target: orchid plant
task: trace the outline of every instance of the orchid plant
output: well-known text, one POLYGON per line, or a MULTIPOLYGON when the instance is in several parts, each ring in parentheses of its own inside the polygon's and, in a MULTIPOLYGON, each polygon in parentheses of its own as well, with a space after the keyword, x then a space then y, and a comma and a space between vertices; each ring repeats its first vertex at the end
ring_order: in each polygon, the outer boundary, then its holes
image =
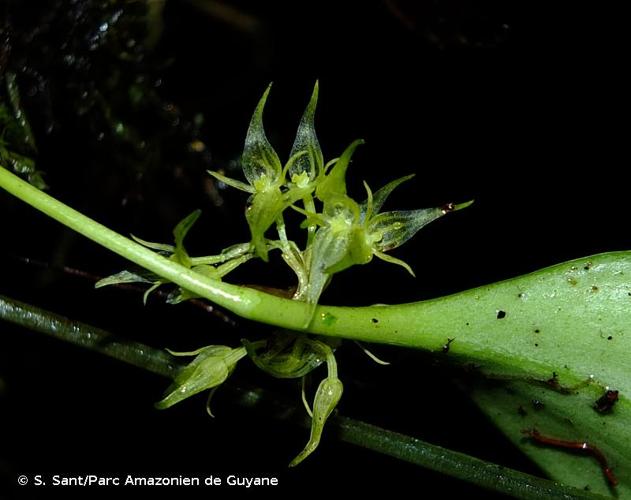
MULTIPOLYGON (((335 357, 341 339, 388 344, 449 353, 451 358, 475 366, 479 373, 503 384, 474 389, 471 396, 517 446, 534 459, 554 478, 584 489, 588 477, 589 487, 600 494, 631 495, 631 407, 629 397, 630 306, 631 252, 612 252, 565 262, 530 274, 441 298, 408 304, 356 308, 320 305, 320 297, 335 275, 355 265, 368 264, 374 257, 402 266, 413 275, 410 265, 388 254, 414 236, 424 226, 446 214, 467 207, 471 202, 405 211, 381 211, 391 193, 412 175, 395 179, 373 193, 364 181, 365 199, 359 202, 349 195, 346 175, 359 140, 349 145, 340 156, 325 163, 314 127, 318 83, 303 114, 288 160, 284 165, 265 135, 262 114, 271 88, 266 89, 251 119, 241 160, 245 181, 231 179, 219 172, 210 173, 216 180, 248 193, 245 215, 250 234, 249 241, 232 245, 215 255, 192 256, 183 243, 201 212, 192 212, 173 229, 173 243, 154 243, 135 237, 131 240, 101 225, 0 167, 0 187, 55 219, 145 269, 141 271, 126 270, 98 282, 98 287, 120 283, 139 282, 149 284, 146 296, 161 285, 173 286, 167 302, 178 303, 199 296, 246 318, 275 326, 276 330, 265 338, 244 339, 236 346, 209 345, 189 352, 169 354, 194 357, 188 365, 167 372, 173 382, 156 406, 166 409, 196 394, 209 390, 209 399, 246 356, 262 371, 281 379, 294 378, 303 380, 303 402, 312 419, 309 441, 289 465, 297 465, 317 448, 327 421, 344 392, 335 357), (253 259, 267 260, 276 251, 296 275, 296 287, 290 299, 224 281, 229 273, 253 259), (305 393, 305 378, 324 363, 327 370, 309 405, 305 393), (546 412, 527 412, 528 402, 546 400, 546 412), (298 212, 299 228, 285 226, 298 212)), ((528 488, 517 493, 529 497, 528 488)))
MULTIPOLYGON (((278 250, 297 278, 296 290, 291 299, 315 306, 334 275, 354 265, 367 264, 375 256, 385 261, 400 265, 414 275, 408 264, 385 253, 404 244, 424 226, 450 212, 462 209, 472 203, 404 211, 381 212, 381 208, 395 188, 414 176, 410 175, 392 181, 374 193, 364 181, 367 198, 361 203, 348 196, 346 176, 354 151, 364 141, 356 140, 345 149, 340 156, 326 163, 316 134, 314 122, 319 90, 317 82, 300 122, 289 158, 284 166, 266 136, 263 123, 263 112, 272 85, 267 87, 255 109, 247 133, 241 161, 245 182, 227 177, 218 171, 208 172, 217 180, 249 194, 245 214, 251 241, 226 248, 218 255, 190 257, 184 246, 184 238, 201 213, 195 210, 174 228, 174 245, 149 242, 133 237, 138 243, 161 254, 183 266, 214 280, 220 280, 231 271, 253 258, 268 260, 270 251, 278 250), (288 237, 284 216, 289 208, 305 216, 301 226, 307 232, 303 246, 288 237), (268 238, 275 225, 277 239, 268 238)), ((336 343, 326 339, 309 338, 289 330, 281 330, 265 340, 243 341, 244 347, 208 346, 182 355, 196 355, 195 359, 175 379, 158 408, 166 408, 206 389, 213 391, 227 379, 239 360, 248 355, 261 369, 278 378, 303 378, 325 361, 329 374, 317 387, 312 410, 303 398, 307 411, 312 417, 311 437, 305 448, 290 464, 295 466, 317 448, 325 422, 341 398, 343 386, 338 377, 334 353, 336 343)), ((168 281, 158 276, 145 276, 129 271, 124 271, 97 282, 97 287, 122 283, 139 282, 152 284, 145 296, 168 281)), ((168 302, 177 303, 197 296, 184 288, 178 287, 169 296, 168 302)))

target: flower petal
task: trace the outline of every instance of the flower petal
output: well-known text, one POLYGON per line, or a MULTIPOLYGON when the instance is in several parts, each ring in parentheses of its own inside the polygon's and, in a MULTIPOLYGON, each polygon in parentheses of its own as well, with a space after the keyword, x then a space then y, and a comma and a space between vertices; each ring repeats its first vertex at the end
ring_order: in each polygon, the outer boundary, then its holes
POLYGON ((385 252, 395 248, 403 244, 418 232, 421 228, 444 215, 446 212, 440 208, 418 209, 420 210, 386 212, 376 216, 368 223, 368 231, 373 243, 374 248, 379 251, 385 252))
POLYGON ((343 383, 336 377, 328 377, 319 384, 314 401, 312 422, 310 438, 307 444, 300 454, 292 460, 289 466, 293 467, 297 465, 313 452, 318 447, 326 421, 337 405, 342 395, 343 389, 343 383))
POLYGON ((191 267, 191 260, 183 245, 183 240, 193 225, 201 214, 201 210, 197 209, 179 222, 176 226, 173 231, 175 242, 175 246, 174 257, 177 262, 187 267, 191 267))
POLYGON ((207 172, 221 182, 236 189, 250 193, 254 193, 254 188, 248 184, 242 182, 225 176, 217 172, 208 170, 207 172))
MULTIPOLYGON (((371 214, 378 214, 387 199, 394 189, 395 189, 401 184, 409 180, 415 176, 415 174, 409 174, 411 175, 404 176, 394 180, 384 186, 372 195, 372 205, 371 214)), ((369 198, 360 205, 362 216, 361 221, 363 222, 365 216, 368 210, 369 198)))
POLYGON ((205 390, 218 386, 226 380, 235 367, 237 362, 247 354, 244 347, 234 349, 226 346, 208 346, 199 350, 196 358, 188 365, 178 372, 174 379, 174 383, 168 388, 166 396, 154 406, 159 409, 165 409, 187 398, 205 390))
POLYGON ((278 155, 267 139, 264 129, 262 118, 264 107, 271 87, 271 83, 264 93, 256 108, 252 117, 246 137, 242 158, 242 165, 244 174, 250 184, 254 185, 255 181, 262 178, 267 178, 270 183, 275 182, 280 176, 282 168, 278 155))
POLYGON ((312 347, 310 342, 306 337, 286 332, 279 332, 266 342, 250 342, 244 339, 241 341, 247 350, 249 356, 257 367, 275 377, 280 378, 301 378, 322 364, 325 359, 320 352, 312 347))
POLYGON ((256 193, 250 197, 246 211, 246 219, 249 226, 253 245, 257 256, 267 262, 268 260, 268 250, 265 237, 265 233, 274 223, 281 214, 286 206, 280 189, 275 188, 256 193))
POLYGON ((318 82, 316 81, 311 98, 305 110, 298 128, 295 140, 290 155, 290 159, 291 165, 289 169, 290 178, 307 171, 310 180, 314 180, 324 168, 324 160, 320 145, 315 131, 314 118, 317 104, 318 94, 318 82))
POLYGON ((414 272, 410 266, 406 262, 402 260, 378 251, 374 251, 374 255, 384 261, 401 266, 409 272, 413 276, 411 277, 416 277, 414 272))
POLYGON ((345 175, 355 149, 365 141, 359 139, 350 144, 343 153, 323 180, 319 184, 316 189, 316 197, 325 203, 333 197, 346 194, 346 182, 345 175))

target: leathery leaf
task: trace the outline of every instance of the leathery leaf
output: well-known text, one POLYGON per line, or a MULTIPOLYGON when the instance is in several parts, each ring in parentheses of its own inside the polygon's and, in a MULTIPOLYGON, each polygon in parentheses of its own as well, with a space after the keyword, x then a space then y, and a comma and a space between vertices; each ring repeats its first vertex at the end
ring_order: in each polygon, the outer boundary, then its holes
POLYGON ((449 309, 452 320, 460 314, 464 321, 450 346, 450 354, 458 355, 458 343, 473 340, 466 337, 475 336, 479 352, 488 361, 479 363, 480 370, 494 381, 477 385, 472 392, 473 399, 504 433, 554 479, 593 492, 631 499, 631 252, 618 252, 598 255, 561 264, 524 276, 441 299, 449 309), (614 487, 604 468, 609 467, 619 484, 614 487), (507 355, 516 358, 509 367, 506 363, 507 355), (538 432, 542 439, 533 439, 532 431, 538 432))

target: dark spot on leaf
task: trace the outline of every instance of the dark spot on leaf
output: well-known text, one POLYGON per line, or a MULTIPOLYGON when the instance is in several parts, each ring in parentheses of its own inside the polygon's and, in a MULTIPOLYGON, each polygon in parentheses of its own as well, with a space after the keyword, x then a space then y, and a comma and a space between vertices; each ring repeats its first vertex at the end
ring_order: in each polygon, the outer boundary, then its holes
POLYGON ((606 414, 611 413, 615 404, 619 398, 619 391, 615 390, 608 390, 594 403, 594 409, 598 412, 602 414, 606 414))
POLYGON ((591 291, 593 292, 597 292, 599 289, 596 285, 592 285, 591 287, 591 291))
POLYGON ((612 340, 613 338, 613 336, 609 335, 607 338, 607 340, 612 340))
POLYGON ((376 318, 373 318, 371 319, 372 323, 377 323, 380 321, 376 318))
POLYGON ((446 354, 448 353, 450 349, 450 344, 456 339, 454 338, 447 338, 447 342, 442 346, 442 352, 446 354))
POLYGON ((534 346, 537 347, 540 345, 537 343, 535 343, 534 346))
POLYGON ((546 381, 546 384, 552 388, 556 390, 560 390, 560 385, 558 381, 558 374, 555 372, 553 372, 552 377, 546 381))
POLYGON ((545 404, 541 401, 537 399, 533 399, 531 402, 532 405, 535 410, 538 411, 543 410, 545 406, 545 404))
POLYGON ((502 310, 498 310, 496 315, 497 319, 504 319, 506 316, 506 312, 502 310))
POLYGON ((540 333, 540 329, 536 329, 535 328, 534 333, 540 333))
POLYGON ((583 268, 586 272, 588 270, 592 267, 592 263, 591 262, 587 262, 583 268))

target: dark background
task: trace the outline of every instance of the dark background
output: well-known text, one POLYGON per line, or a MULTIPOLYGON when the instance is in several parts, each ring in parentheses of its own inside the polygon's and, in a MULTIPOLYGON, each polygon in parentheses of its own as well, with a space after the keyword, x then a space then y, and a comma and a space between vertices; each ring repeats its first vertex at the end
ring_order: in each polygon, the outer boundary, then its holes
MULTIPOLYGON (((38 146, 36 159, 54 196, 120 232, 166 243, 176 222, 197 207, 205 212, 189 236, 191 254, 210 253, 247 238, 241 193, 217 190, 204 171, 210 167, 238 177, 238 160, 250 115, 266 84, 274 82, 265 117, 267 134, 284 160, 316 78, 321 84, 316 126, 326 159, 336 157, 354 138, 365 138, 349 171, 351 192, 362 198, 361 179, 376 187, 414 171, 417 177, 394 194, 388 207, 406 209, 476 199, 474 206, 433 224, 394 254, 413 265, 416 281, 399 268, 379 262, 338 275, 321 300, 328 303, 359 305, 421 300, 514 276, 562 261, 598 252, 628 248, 628 80, 620 11, 596 2, 406 1, 337 2, 213 2, 168 0, 163 14, 164 30, 153 50, 148 49, 143 2, 41 1, 0 2, 3 24, 0 70, 15 73, 38 146), (203 152, 190 151, 196 139, 206 144, 203 152)), ((153 409, 167 382, 135 368, 3 323, 0 356, 0 404, 3 434, 0 443, 0 477, 10 485, 17 474, 54 472, 269 473, 280 476, 284 493, 341 490, 362 494, 384 486, 421 494, 427 487, 445 494, 471 494, 474 487, 338 442, 327 432, 318 451, 295 470, 285 466, 307 441, 307 431, 237 408, 219 393, 214 403, 215 421, 206 417, 203 395, 161 412, 153 409)), ((0 293, 106 328, 119 335, 158 347, 188 350, 210 343, 229 343, 264 335, 267 330, 240 319, 235 327, 186 305, 168 306, 155 297, 143 308, 140 294, 112 289, 94 290, 91 281, 54 270, 64 264, 102 277, 126 267, 123 261, 6 195, 1 195, 0 293), (27 257, 51 264, 45 268, 20 260, 27 257)), ((345 393, 339 407, 344 414, 528 472, 538 473, 479 413, 451 380, 451 371, 430 356, 378 346, 374 352, 394 363, 389 367, 375 366, 352 345, 344 345, 337 356, 345 393)), ((244 359, 234 376, 235 383, 258 384, 298 405, 299 385, 258 374, 244 359)), ((278 262, 266 267, 256 263, 234 275, 233 282, 286 286, 292 278, 278 262)))

